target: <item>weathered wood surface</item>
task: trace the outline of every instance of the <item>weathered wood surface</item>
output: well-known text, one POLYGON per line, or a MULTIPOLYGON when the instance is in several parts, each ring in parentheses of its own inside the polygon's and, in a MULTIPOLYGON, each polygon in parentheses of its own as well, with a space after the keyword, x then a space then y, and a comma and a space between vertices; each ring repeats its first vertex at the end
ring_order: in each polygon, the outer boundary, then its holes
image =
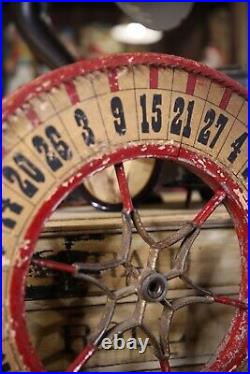
MULTIPOLYGON (((110 232, 121 231, 121 214, 112 212, 108 213, 95 210, 89 206, 85 206, 81 207, 67 207, 56 210, 44 227, 42 236, 46 236, 50 233, 55 235, 57 232, 61 232, 65 235, 70 232, 81 231, 85 233, 103 232, 107 233, 110 229, 110 232)), ((144 224, 149 231, 154 231, 176 229, 187 222, 191 221, 194 218, 198 211, 197 209, 166 209, 162 203, 158 208, 146 208, 139 210, 144 224)), ((219 225, 219 227, 231 227, 232 225, 230 217, 225 209, 222 205, 213 213, 204 225, 204 227, 214 227, 219 225)))
MULTIPOLYGON (((70 351, 79 352, 86 342, 87 335, 94 330, 103 310, 103 304, 83 307, 77 306, 77 300, 71 300, 71 304, 66 307, 64 301, 61 299, 61 305, 47 310, 34 310, 34 304, 28 314, 28 318, 30 330, 36 335, 35 344, 38 349, 41 356, 50 369, 56 368, 59 363, 63 366, 62 358, 69 362, 74 356, 70 351), (67 338, 70 343, 66 344, 67 338)), ((197 306, 185 308, 178 312, 173 322, 173 327, 170 336, 171 357, 173 360, 173 365, 177 367, 195 363, 196 359, 200 363, 205 363, 211 355, 230 324, 232 316, 232 309, 225 306, 217 305, 204 306, 206 305, 201 305, 197 306)), ((149 346, 144 354, 139 354, 134 351, 123 350, 123 351, 106 350, 100 349, 92 358, 88 364, 89 369, 99 366, 110 366, 119 364, 140 363, 149 362, 155 360, 152 352, 152 348, 149 346)), ((158 323, 158 319, 160 316, 160 309, 151 303, 147 311, 146 320, 152 331, 156 334, 159 328, 158 323)), ((133 308, 133 303, 124 303, 118 305, 113 321, 117 323, 127 318, 131 315, 133 308)), ((144 336, 138 331, 136 337, 144 336)), ((125 337, 132 337, 131 333, 127 333, 125 337)), ((139 365, 137 369, 141 369, 139 365)))

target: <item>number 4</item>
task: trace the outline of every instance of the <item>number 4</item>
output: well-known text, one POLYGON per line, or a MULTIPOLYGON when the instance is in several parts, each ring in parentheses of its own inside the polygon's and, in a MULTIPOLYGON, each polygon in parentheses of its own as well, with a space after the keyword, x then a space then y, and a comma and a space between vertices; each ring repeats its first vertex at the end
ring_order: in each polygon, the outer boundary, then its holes
POLYGON ((246 140, 248 136, 247 132, 244 132, 241 136, 236 139, 231 145, 231 146, 233 149, 233 150, 228 157, 228 162, 229 160, 232 164, 235 161, 238 155, 239 154, 241 153, 241 149, 246 140))

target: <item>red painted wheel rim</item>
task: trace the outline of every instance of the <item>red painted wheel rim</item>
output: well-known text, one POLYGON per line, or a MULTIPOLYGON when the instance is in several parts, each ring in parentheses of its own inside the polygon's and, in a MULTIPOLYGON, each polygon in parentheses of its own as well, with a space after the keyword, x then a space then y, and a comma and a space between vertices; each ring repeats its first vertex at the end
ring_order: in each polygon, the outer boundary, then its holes
POLYGON ((18 108, 22 106, 26 100, 30 99, 35 96, 44 92, 48 92, 52 88, 58 86, 63 82, 67 82, 77 76, 107 69, 111 71, 122 66, 131 66, 141 64, 162 67, 170 66, 170 67, 183 69, 189 72, 209 78, 218 83, 236 92, 241 96, 247 98, 247 90, 237 82, 233 80, 226 75, 194 61, 174 56, 155 53, 135 53, 131 54, 126 54, 114 55, 92 60, 78 62, 68 66, 60 68, 36 79, 29 84, 20 88, 11 95, 11 100, 8 100, 8 96, 3 102, 3 121, 18 108))
MULTIPOLYGON (((32 371, 46 371, 31 344, 25 320, 24 311, 24 303, 25 281, 31 258, 35 245, 44 222, 64 197, 82 182, 82 179, 100 168, 104 162, 106 167, 130 159, 141 157, 145 157, 145 150, 142 145, 138 145, 120 149, 99 159, 93 161, 82 166, 80 170, 63 183, 43 205, 35 216, 32 223, 27 230, 24 241, 25 245, 20 248, 20 256, 17 264, 13 267, 10 291, 10 307, 12 327, 18 349, 23 358, 24 363, 27 368, 32 371)), ((196 161, 201 160, 201 156, 188 150, 182 148, 178 149, 171 145, 167 146, 163 149, 157 145, 149 145, 147 148, 147 156, 175 160, 194 171, 200 176, 214 189, 220 187, 226 192, 227 196, 226 204, 231 215, 240 244, 241 258, 241 282, 239 299, 242 301, 247 301, 247 277, 248 273, 247 256, 248 231, 247 214, 237 194, 240 190, 238 185, 217 165, 212 161, 204 157, 202 158, 203 166, 196 161), (206 174, 203 173, 206 168, 206 174)), ((214 359, 207 365, 203 371, 231 371, 241 363, 245 359, 247 351, 247 311, 239 308, 236 312, 232 322, 231 328, 218 349, 214 359)))

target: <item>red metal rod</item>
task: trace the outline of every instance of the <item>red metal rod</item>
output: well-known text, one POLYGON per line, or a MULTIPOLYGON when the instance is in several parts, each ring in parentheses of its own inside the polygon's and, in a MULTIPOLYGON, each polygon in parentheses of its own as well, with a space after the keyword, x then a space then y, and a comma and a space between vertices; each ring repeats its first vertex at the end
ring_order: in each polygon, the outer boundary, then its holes
POLYGON ((127 179, 126 177, 123 163, 120 163, 115 165, 115 169, 119 187, 120 192, 124 210, 128 213, 130 213, 134 210, 129 190, 127 179))
POLYGON ((77 266, 75 265, 71 265, 58 262, 53 260, 41 259, 32 259, 32 263, 41 267, 45 267, 53 270, 66 272, 69 273, 73 274, 77 272, 78 270, 77 266))
POLYGON ((159 361, 160 363, 160 367, 162 372, 171 372, 171 368, 169 362, 169 360, 168 359, 164 359, 159 361))
POLYGON ((213 296, 215 302, 222 304, 229 305, 240 308, 246 310, 248 309, 248 305, 245 303, 239 300, 233 299, 226 296, 213 296))
POLYGON ((81 369, 83 365, 87 364, 86 363, 91 357, 97 348, 95 345, 87 345, 77 357, 68 367, 66 371, 67 372, 77 372, 81 369))
POLYGON ((226 193, 225 192, 221 190, 217 190, 213 196, 203 207, 194 219, 193 222, 196 226, 201 226, 209 217, 213 212, 219 205, 224 199, 226 197, 226 193))

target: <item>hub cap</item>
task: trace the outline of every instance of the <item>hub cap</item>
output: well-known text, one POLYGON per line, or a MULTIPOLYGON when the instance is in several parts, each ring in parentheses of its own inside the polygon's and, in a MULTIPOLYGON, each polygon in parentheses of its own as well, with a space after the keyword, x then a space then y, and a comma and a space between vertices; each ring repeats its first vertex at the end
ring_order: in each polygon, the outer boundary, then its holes
POLYGON ((167 290, 167 281, 165 277, 161 274, 155 272, 148 275, 143 279, 141 286, 141 294, 144 299, 145 300, 151 302, 155 302, 163 300, 166 294, 167 290))

